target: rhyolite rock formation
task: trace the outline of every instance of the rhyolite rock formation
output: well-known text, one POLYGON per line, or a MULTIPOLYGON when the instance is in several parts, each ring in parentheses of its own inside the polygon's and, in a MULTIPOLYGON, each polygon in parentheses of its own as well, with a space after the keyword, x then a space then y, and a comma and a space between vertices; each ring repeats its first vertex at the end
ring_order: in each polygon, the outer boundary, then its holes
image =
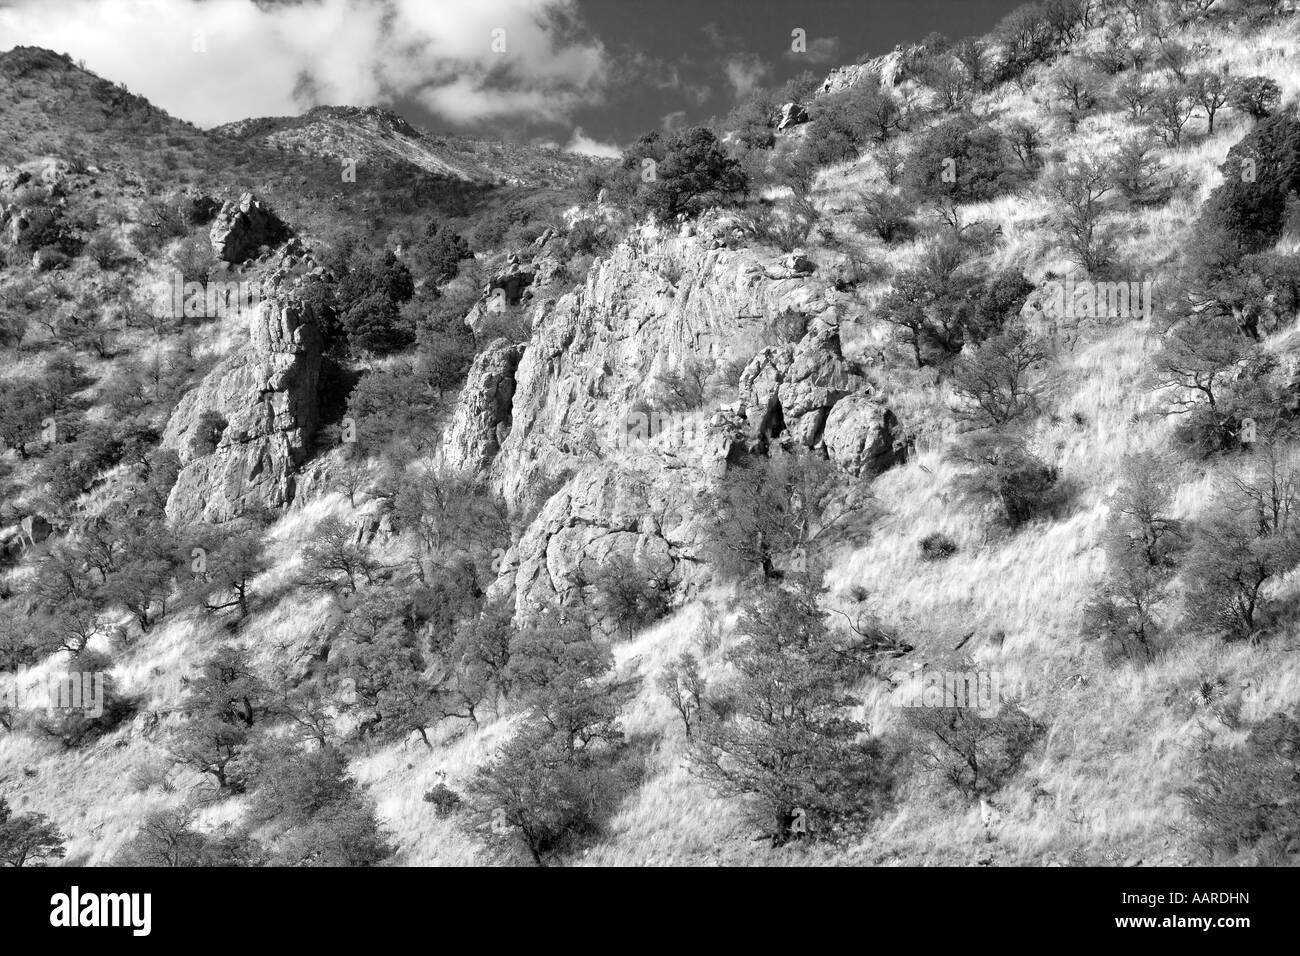
POLYGON ((261 247, 273 248, 288 239, 292 233, 288 226, 267 206, 250 193, 243 193, 239 199, 225 202, 213 221, 210 231, 210 240, 214 256, 220 261, 236 264, 258 256, 261 247))
POLYGON ((185 395, 170 418, 162 443, 177 452, 182 467, 167 504, 167 513, 173 520, 223 522, 258 507, 280 508, 294 500, 298 470, 305 461, 319 417, 318 383, 322 356, 322 341, 319 320, 299 295, 301 279, 292 278, 289 268, 298 264, 292 256, 264 284, 266 297, 248 316, 248 343, 217 365, 194 390, 185 395))
POLYGON ((444 463, 486 478, 514 513, 536 514, 504 563, 493 593, 513 599, 518 620, 556 604, 584 614, 595 627, 608 628, 589 584, 598 568, 619 556, 634 559, 642 574, 685 598, 710 579, 700 548, 709 522, 705 494, 733 462, 766 451, 772 441, 830 457, 850 475, 874 475, 899 458, 895 417, 876 400, 861 367, 843 356, 838 325, 846 302, 831 278, 748 248, 742 218, 710 213, 692 230, 641 228, 592 267, 584 286, 556 299, 543 298, 532 308, 528 341, 495 343, 474 362, 442 444, 444 463), (673 384, 689 378, 717 392, 741 369, 733 403, 713 412, 673 405, 673 384), (852 398, 845 412, 831 418, 838 404, 852 398))

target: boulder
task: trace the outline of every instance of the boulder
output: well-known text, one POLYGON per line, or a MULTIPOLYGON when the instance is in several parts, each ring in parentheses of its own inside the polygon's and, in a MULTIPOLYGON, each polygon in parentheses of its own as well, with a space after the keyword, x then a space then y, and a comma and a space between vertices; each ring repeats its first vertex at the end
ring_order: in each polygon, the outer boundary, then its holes
POLYGON ((545 609, 559 607, 583 616, 593 628, 611 636, 617 625, 603 615, 590 583, 602 567, 621 557, 634 561, 648 578, 688 598, 706 578, 705 566, 697 559, 697 544, 702 534, 702 524, 687 505, 696 498, 692 475, 661 475, 595 462, 583 468, 545 504, 506 559, 507 565, 489 597, 514 596, 516 621, 523 622, 545 609))
POLYGON ((786 256, 783 265, 797 276, 810 275, 816 270, 816 266, 807 256, 803 249, 797 248, 786 256))
POLYGON ((522 267, 515 261, 510 263, 508 269, 492 278, 486 291, 489 301, 494 298, 498 289, 503 291, 505 304, 512 306, 517 305, 522 298, 525 290, 533 283, 536 276, 534 271, 522 267))
POLYGON ((273 248, 290 237, 292 231, 274 212, 251 193, 244 193, 239 199, 224 203, 211 226, 210 239, 213 252, 218 260, 238 264, 257 256, 262 246, 273 248))
POLYGON ((810 118, 806 109, 798 103, 790 102, 780 107, 776 120, 776 127, 780 132, 790 127, 808 122, 810 118))
POLYGON ((852 395, 836 403, 828 414, 824 428, 824 442, 828 456, 842 470, 856 477, 874 477, 906 458, 905 448, 896 433, 898 421, 891 411, 868 395, 852 395))

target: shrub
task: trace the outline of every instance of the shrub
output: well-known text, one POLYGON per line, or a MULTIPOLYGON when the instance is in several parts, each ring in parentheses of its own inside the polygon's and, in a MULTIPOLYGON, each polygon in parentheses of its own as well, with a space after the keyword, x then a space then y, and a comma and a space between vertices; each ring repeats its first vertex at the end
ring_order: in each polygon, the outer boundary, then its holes
POLYGON ((56 209, 41 206, 26 211, 27 227, 17 234, 16 248, 29 257, 38 250, 48 249, 56 250, 65 257, 77 251, 77 243, 68 224, 56 209))
POLYGON ((4 798, 0 796, 0 862, 7 866, 17 868, 32 865, 39 865, 46 860, 63 858, 66 852, 62 833, 43 814, 35 813, 14 814, 4 798))
POLYGON ((705 127, 695 127, 672 134, 665 146, 663 160, 654 167, 654 177, 641 190, 640 197, 649 211, 661 221, 670 221, 679 216, 695 217, 707 209, 734 201, 747 192, 749 185, 737 161, 727 155, 713 133, 705 127))
POLYGON ((735 703, 734 717, 701 722, 690 745, 690 770, 710 783, 720 794, 746 797, 748 816, 778 845, 790 839, 796 818, 807 824, 808 836, 833 838, 870 821, 882 809, 893 783, 892 763, 878 741, 864 735, 865 728, 850 716, 849 708, 858 703, 841 690, 865 673, 871 652, 861 642, 846 644, 828 628, 823 614, 814 603, 778 586, 759 592, 745 604, 737 630, 738 642, 727 656, 737 675, 729 692, 735 703))
POLYGON ((870 192, 862 195, 860 201, 862 212, 855 217, 854 224, 858 229, 875 235, 887 244, 909 240, 915 235, 915 229, 911 217, 915 209, 900 196, 889 192, 870 192))
POLYGON ((123 247, 111 231, 102 228, 95 231, 87 241, 82 252, 104 270, 108 270, 114 267, 124 256, 123 247))
POLYGON ((593 603, 597 611, 630 637, 637 630, 645 627, 667 614, 670 606, 671 591, 667 580, 661 575, 652 574, 633 557, 612 554, 590 578, 588 582, 594 591, 593 603))
POLYGON ((1001 134, 991 126, 969 115, 952 118, 923 132, 906 161, 904 184, 919 200, 940 203, 964 204, 987 201, 1012 189, 1019 183, 1019 177, 1008 162, 1007 145, 1001 134))
POLYGON ((1292 861, 1300 846, 1300 807, 1294 799, 1295 781, 1300 774, 1300 723, 1294 710, 1290 713, 1278 713, 1252 726, 1243 745, 1207 746, 1200 752, 1195 780, 1182 793, 1196 826, 1196 840, 1209 853, 1248 854, 1251 862, 1268 865, 1292 861))
POLYGON ((952 387, 955 394, 967 400, 969 404, 957 412, 959 417, 971 428, 1002 428, 1020 419, 1038 413, 1041 390, 1041 375, 1050 356, 1046 346, 1021 325, 993 336, 968 355, 958 360, 953 367, 952 387))
POLYGON ((923 559, 929 561, 944 560, 958 552, 958 546, 949 535, 939 532, 933 532, 923 537, 920 541, 920 548, 923 559))
POLYGON ((936 773, 960 794, 972 800, 991 795, 1003 787, 1016 773, 1044 730, 1043 726, 1015 706, 1004 705, 996 716, 983 716, 967 708, 951 707, 915 707, 906 709, 906 725, 913 743, 913 758, 924 772, 936 773))
POLYGON ((1053 515, 1064 502, 1066 490, 1062 485, 1057 468, 1036 456, 1019 437, 995 433, 978 432, 969 434, 956 453, 959 460, 975 466, 974 472, 964 477, 959 486, 963 493, 980 501, 996 505, 1008 527, 1015 529, 1037 518, 1053 515))
POLYGON ((812 229, 818 218, 816 208, 809 198, 796 194, 775 206, 764 204, 757 207, 754 217, 755 235, 760 241, 771 242, 784 252, 790 252, 805 245, 812 229))
POLYGON ((432 804, 436 815, 440 818, 447 818, 457 811, 463 804, 463 800, 460 794, 453 790, 444 783, 440 782, 424 794, 424 801, 432 804))
POLYGON ((1173 181, 1158 158, 1152 155, 1152 146, 1138 137, 1124 144, 1117 153, 1112 164, 1112 179, 1115 186, 1129 203, 1138 206, 1158 206, 1168 202, 1174 191, 1173 181))
POLYGON ((1229 104, 1257 119, 1264 119, 1274 114, 1281 102, 1281 90, 1277 83, 1270 78, 1262 76, 1251 76, 1237 79, 1232 83, 1229 92, 1229 104))

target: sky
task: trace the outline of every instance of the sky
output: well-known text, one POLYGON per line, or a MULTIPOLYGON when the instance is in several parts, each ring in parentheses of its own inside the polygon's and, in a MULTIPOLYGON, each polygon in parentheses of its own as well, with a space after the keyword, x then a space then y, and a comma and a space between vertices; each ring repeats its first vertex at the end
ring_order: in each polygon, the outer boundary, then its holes
POLYGON ((821 78, 835 66, 882 54, 937 30, 955 39, 985 32, 1023 0, 0 0, 0 52, 18 45, 46 47, 84 61, 86 67, 201 128, 255 116, 295 115, 315 105, 381 105, 432 131, 524 142, 543 142, 594 155, 612 155, 649 129, 670 129, 724 114, 758 87, 775 86, 808 69, 821 78), (802 50, 795 52, 796 31, 802 31, 802 50))

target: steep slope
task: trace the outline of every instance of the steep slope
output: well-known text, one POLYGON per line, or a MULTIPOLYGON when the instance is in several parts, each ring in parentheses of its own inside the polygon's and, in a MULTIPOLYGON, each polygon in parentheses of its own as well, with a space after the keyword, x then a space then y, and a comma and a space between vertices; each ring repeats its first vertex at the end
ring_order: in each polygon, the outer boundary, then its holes
MULTIPOLYGON (((1051 360, 1042 391, 1050 411, 1034 419, 1025 440, 1069 492, 1058 510, 1011 529, 969 486, 973 465, 955 452, 964 434, 950 380, 901 359, 878 309, 903 272, 924 259, 950 226, 915 215, 916 235, 886 244, 860 216, 863 193, 894 188, 875 150, 820 172, 811 195, 818 223, 797 253, 782 254, 745 215, 710 213, 681 229, 635 225, 576 282, 537 282, 473 361, 431 461, 500 491, 518 525, 514 537, 481 576, 517 619, 559 604, 612 641, 621 730, 648 746, 645 770, 590 848, 571 862, 586 864, 1114 865, 1201 863, 1183 796, 1202 746, 1239 740, 1251 723, 1300 703, 1295 639, 1299 590, 1294 574, 1268 585, 1280 617, 1266 641, 1228 643, 1161 612, 1173 640, 1148 666, 1114 665, 1085 633, 1083 612, 1107 571, 1103 548, 1126 455, 1169 449, 1177 422, 1147 374, 1162 331, 1136 318, 1103 316, 1073 326, 1046 320, 1041 305, 1048 285, 1073 268, 1044 197, 1030 188, 959 208, 961 223, 978 223, 980 269, 1016 268, 1035 287, 1019 319, 1051 360), (1044 727, 1043 737, 988 811, 923 773, 906 776, 870 832, 842 842, 757 843, 739 798, 722 798, 687 769, 691 744, 657 681, 683 651, 694 654, 709 682, 732 675, 738 595, 707 568, 702 540, 717 479, 779 447, 825 455, 843 476, 868 480, 878 514, 870 529, 830 555, 825 604, 854 621, 879 621, 906 641, 902 655, 848 689, 862 701, 853 711, 879 740, 901 741, 906 719, 894 692, 915 666, 998 674, 1006 697, 1044 727), (672 594, 671 614, 631 635, 620 634, 592 593, 591 580, 620 557, 633 559, 672 594), (921 542, 937 532, 952 545, 937 559, 921 542)), ((325 522, 337 518, 374 560, 375 591, 409 573, 416 528, 378 534, 376 516, 392 509, 394 473, 336 447, 320 457, 319 480, 289 492, 290 474, 315 412, 296 390, 320 359, 289 295, 258 313, 246 347, 241 323, 222 324, 226 356, 178 403, 167 444, 192 449, 203 410, 227 418, 216 444, 182 462, 191 472, 171 493, 186 514, 208 510, 207 488, 228 487, 235 506, 292 502, 265 538, 272 562, 253 584, 266 603, 233 629, 266 673, 301 673, 339 656, 341 628, 367 588, 338 597, 299 587, 299 573, 325 522)), ((151 809, 179 805, 200 775, 182 768, 159 784, 143 772, 166 758, 166 733, 180 724, 178 675, 222 639, 223 621, 196 613, 165 619, 114 658, 115 676, 145 700, 141 716, 70 757, 47 740, 16 734, 0 736, 0 784, 65 827, 76 858, 105 863, 151 809)), ((427 736, 350 744, 351 769, 393 834, 399 864, 463 864, 495 859, 462 813, 437 814, 427 796, 439 784, 463 794, 525 718, 499 698, 474 715, 445 718, 427 736)), ((1157 159, 1182 177, 1165 204, 1110 207, 1119 258, 1137 274, 1169 277, 1210 192, 1223 181, 1222 162, 1255 121, 1233 109, 1210 132, 1198 114, 1182 143, 1155 148, 1157 159)), ((1066 121, 1042 92, 1051 64, 1037 64, 1024 85, 1006 83, 972 97, 971 110, 1006 131, 1019 119, 1045 127, 1045 165, 1112 150, 1145 128, 1111 104, 1066 121)), ((308 128, 346 156, 371 128, 385 156, 469 178, 499 169, 459 162, 384 114, 323 111, 310 121, 248 121, 226 131, 234 138, 308 150, 308 128)), ((1206 24, 1180 27, 1175 34, 1213 69, 1270 76, 1295 104, 1300 27, 1294 15, 1237 35, 1206 24)), ((1174 470, 1172 520, 1194 523, 1236 464, 1223 456, 1181 460, 1174 470)), ((898 57, 832 73, 826 92, 897 79, 898 57)), ((1295 359, 1296 314, 1260 346, 1283 360, 1295 359)), ((542 237, 507 272, 539 275, 555 237, 542 237)), ((246 802, 240 796, 203 808, 201 828, 240 818, 246 802)), ((1095 52, 1108 42, 1102 26, 1080 31, 1072 49, 1095 52)), ((510 283, 492 278, 470 318, 491 323, 493 291, 510 283)), ((895 142, 905 152, 926 132, 929 116, 895 142)), ((1291 222, 1275 250, 1294 255, 1300 236, 1291 222)), ((436 475, 434 492, 465 489, 436 475)))

